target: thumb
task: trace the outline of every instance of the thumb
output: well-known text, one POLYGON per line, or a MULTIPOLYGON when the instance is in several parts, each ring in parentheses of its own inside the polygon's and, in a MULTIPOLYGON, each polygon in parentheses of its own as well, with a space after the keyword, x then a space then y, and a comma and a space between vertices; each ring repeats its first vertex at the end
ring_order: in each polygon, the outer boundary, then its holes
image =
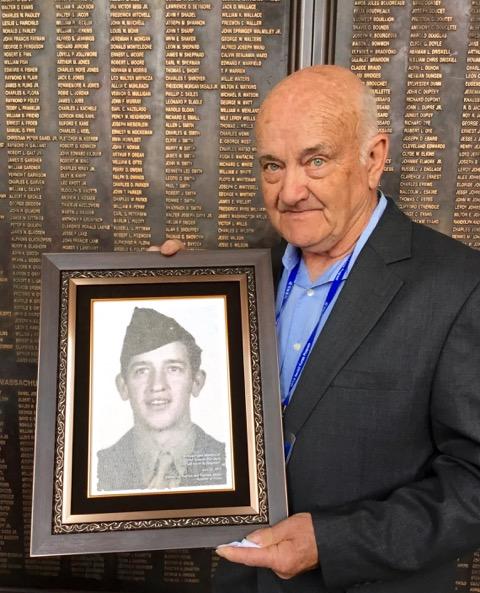
POLYGON ((185 249, 185 246, 183 242, 177 239, 167 239, 165 242, 159 245, 153 245, 148 248, 147 251, 159 251, 165 256, 170 256, 174 255, 178 252, 185 249))
POLYGON ((173 255, 180 251, 185 249, 185 244, 178 239, 167 239, 161 246, 160 250, 162 254, 168 256, 173 255))
POLYGON ((263 529, 257 530, 253 532, 246 537, 247 540, 252 542, 256 544, 261 547, 266 547, 275 544, 274 538, 273 529, 274 528, 268 527, 263 529))

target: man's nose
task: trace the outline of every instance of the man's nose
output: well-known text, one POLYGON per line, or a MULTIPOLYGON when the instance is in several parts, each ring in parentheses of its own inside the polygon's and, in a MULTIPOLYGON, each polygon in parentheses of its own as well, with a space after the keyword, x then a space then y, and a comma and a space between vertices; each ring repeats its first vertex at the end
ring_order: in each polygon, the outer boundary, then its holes
POLYGON ((296 167, 287 167, 284 174, 283 181, 279 194, 280 202, 288 206, 294 206, 299 202, 307 199, 309 195, 309 191, 307 185, 307 177, 301 167, 294 166, 296 167))
POLYGON ((153 369, 150 375, 149 387, 152 392, 161 391, 165 390, 166 386, 166 379, 165 372, 161 369, 153 369))

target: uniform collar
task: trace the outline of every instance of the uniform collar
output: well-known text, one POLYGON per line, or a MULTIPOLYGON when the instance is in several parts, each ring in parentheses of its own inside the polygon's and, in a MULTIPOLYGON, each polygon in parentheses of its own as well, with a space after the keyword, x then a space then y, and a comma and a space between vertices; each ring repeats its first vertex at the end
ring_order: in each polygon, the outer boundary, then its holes
POLYGON ((134 453, 140 467, 142 476, 143 484, 147 484, 151 481, 159 455, 163 453, 169 453, 173 460, 177 473, 182 478, 186 472, 186 460, 193 451, 195 446, 196 436, 195 426, 192 422, 185 432, 176 435, 163 447, 159 447, 152 435, 151 431, 145 430, 143 427, 135 426, 133 430, 134 444, 134 453))

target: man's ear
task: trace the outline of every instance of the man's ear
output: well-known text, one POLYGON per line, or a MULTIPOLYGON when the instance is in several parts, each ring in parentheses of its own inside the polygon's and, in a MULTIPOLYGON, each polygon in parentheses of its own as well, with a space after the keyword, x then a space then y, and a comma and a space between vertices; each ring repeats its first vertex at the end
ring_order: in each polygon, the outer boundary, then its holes
POLYGON ((122 374, 120 372, 116 377, 115 381, 117 389, 122 399, 122 400, 127 401, 129 398, 128 389, 125 381, 122 374))
POLYGON ((375 189, 378 187, 380 180, 388 154, 389 144, 389 138, 387 134, 382 133, 378 133, 370 141, 366 158, 368 180, 370 190, 375 189))
POLYGON ((205 383, 206 377, 206 372, 200 369, 195 374, 192 386, 192 396, 196 398, 199 394, 205 383))

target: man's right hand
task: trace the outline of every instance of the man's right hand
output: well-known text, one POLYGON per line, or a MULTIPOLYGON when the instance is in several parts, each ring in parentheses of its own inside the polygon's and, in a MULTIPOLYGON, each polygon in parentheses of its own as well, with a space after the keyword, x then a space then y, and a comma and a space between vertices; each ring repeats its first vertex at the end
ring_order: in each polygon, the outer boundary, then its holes
POLYGON ((185 249, 185 246, 183 242, 177 239, 168 239, 160 245, 153 245, 148 248, 147 251, 159 251, 162 255, 169 256, 175 255, 178 252, 185 249))

